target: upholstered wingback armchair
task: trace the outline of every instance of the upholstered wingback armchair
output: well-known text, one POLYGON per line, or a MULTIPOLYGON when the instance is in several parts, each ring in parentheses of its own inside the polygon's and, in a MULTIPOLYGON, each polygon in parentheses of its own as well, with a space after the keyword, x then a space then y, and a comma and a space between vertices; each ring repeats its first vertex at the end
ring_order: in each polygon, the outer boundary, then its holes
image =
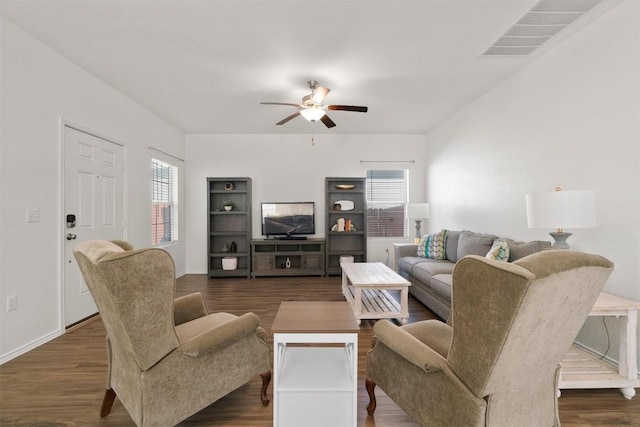
POLYGON ((201 294, 196 293, 174 299, 175 285, 175 268, 171 255, 160 249, 148 249, 134 250, 127 242, 91 240, 81 243, 73 250, 80 269, 96 303, 107 332, 107 346, 109 366, 106 390, 100 416, 108 415, 116 395, 138 426, 167 426, 174 425, 258 376, 262 376, 262 404, 268 405, 267 388, 271 378, 269 349, 266 342, 266 333, 259 325, 259 318, 253 312, 238 316, 227 313, 208 314, 201 294))
POLYGON ((367 356, 366 386, 370 399, 368 414, 373 415, 376 405, 374 391, 376 385, 422 426, 559 426, 557 403, 559 364, 569 349, 613 268, 612 263, 603 257, 574 251, 549 250, 530 255, 512 263, 494 261, 471 255, 458 261, 453 273, 452 312, 449 325, 433 319, 399 327, 387 321, 379 321, 374 327, 373 345, 367 356))

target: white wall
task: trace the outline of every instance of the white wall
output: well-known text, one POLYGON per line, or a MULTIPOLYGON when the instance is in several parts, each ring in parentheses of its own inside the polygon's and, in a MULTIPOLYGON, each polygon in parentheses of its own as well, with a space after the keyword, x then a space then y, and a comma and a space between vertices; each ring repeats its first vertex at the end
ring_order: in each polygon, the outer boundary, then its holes
MULTIPOLYGON (((640 302, 640 95, 640 1, 627 1, 611 11, 460 112, 427 136, 427 199, 431 206, 431 219, 426 221, 431 231, 442 228, 468 229, 522 239, 551 239, 546 233, 552 230, 528 230, 526 220, 525 193, 550 191, 558 185, 566 190, 596 190, 598 227, 590 230, 574 230, 569 242, 572 248, 604 255, 615 263, 615 270, 604 290, 640 302)), ((604 352, 606 338, 601 319, 589 319, 578 338, 581 343, 604 352)), ((617 358, 617 321, 607 319, 612 340, 611 356, 617 358)))
MULTIPOLYGON (((324 177, 365 177, 365 169, 396 167, 410 169, 410 199, 424 202, 424 135, 315 135, 315 146, 311 142, 311 135, 207 135, 186 135, 187 177, 187 273, 207 273, 207 218, 206 177, 251 177, 253 192, 253 238, 261 238, 260 214, 260 203, 272 201, 316 201, 316 231, 318 237, 325 237, 324 199, 324 177), (415 159, 415 163, 386 163, 391 161, 404 161, 415 159), (361 161, 381 161, 385 163, 361 163, 361 161)), ((368 243, 368 260, 386 262, 385 248, 392 248, 392 243, 403 239, 370 239, 368 243)))
MULTIPOLYGON (((124 143, 127 166, 127 238, 137 247, 150 245, 150 144, 179 157, 184 157, 184 134, 67 60, 2 17, 1 26, 1 63, 0 190, 0 364, 58 335, 63 332, 60 295, 62 287, 61 253, 63 233, 62 223, 60 143, 60 122, 66 120, 124 143), (26 209, 40 209, 40 223, 26 223, 26 209), (5 311, 6 297, 15 294, 18 300, 18 309, 10 312, 5 311)), ((171 248, 179 272, 185 270, 184 243, 171 248)))

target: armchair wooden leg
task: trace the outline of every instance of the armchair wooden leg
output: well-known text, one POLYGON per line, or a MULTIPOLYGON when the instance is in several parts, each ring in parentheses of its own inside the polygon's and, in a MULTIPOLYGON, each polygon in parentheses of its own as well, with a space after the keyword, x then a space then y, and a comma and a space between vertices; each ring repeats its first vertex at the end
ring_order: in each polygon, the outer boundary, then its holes
POLYGON ((115 392, 112 388, 108 388, 105 392, 102 405, 100 412, 100 416, 103 417, 107 416, 109 414, 113 404, 116 397, 116 393, 115 392))
POLYGON ((375 390, 376 383, 366 378, 365 381, 365 386, 369 396, 369 403, 367 406, 367 413, 371 416, 373 415, 377 405, 374 388, 375 390))
POLYGON ((267 389, 270 383, 272 375, 271 370, 270 370, 260 374, 262 380, 261 397, 262 403, 265 407, 269 404, 270 400, 267 391, 267 389))

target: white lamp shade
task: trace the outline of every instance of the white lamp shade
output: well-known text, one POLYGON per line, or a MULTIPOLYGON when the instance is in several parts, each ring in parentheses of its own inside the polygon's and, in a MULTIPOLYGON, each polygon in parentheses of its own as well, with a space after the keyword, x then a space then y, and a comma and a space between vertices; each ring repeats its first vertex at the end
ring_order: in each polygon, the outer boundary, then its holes
POLYGON ((593 191, 553 191, 544 193, 526 194, 526 203, 528 228, 555 229, 592 228, 596 226, 596 217, 595 194, 593 191))
POLYGON ((324 116, 325 115, 325 111, 321 109, 314 107, 310 107, 312 108, 306 108, 301 110, 300 113, 306 120, 313 122, 318 120, 324 116))
POLYGON ((425 219, 429 218, 429 203, 414 203, 408 205, 408 213, 407 211, 408 218, 419 219, 425 219))

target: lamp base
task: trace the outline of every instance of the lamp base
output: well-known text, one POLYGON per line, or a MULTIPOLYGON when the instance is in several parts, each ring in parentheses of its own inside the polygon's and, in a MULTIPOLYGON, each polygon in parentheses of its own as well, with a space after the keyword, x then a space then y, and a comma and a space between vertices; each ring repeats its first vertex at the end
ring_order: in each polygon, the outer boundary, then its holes
POLYGON ((552 248, 557 249, 569 249, 570 247, 568 243, 566 242, 568 238, 572 235, 572 233, 562 232, 550 232, 549 234, 553 237, 555 241, 552 245, 552 248))
POLYGON ((421 220, 415 220, 415 228, 416 232, 414 240, 414 244, 418 245, 420 243, 421 237, 421 220))

